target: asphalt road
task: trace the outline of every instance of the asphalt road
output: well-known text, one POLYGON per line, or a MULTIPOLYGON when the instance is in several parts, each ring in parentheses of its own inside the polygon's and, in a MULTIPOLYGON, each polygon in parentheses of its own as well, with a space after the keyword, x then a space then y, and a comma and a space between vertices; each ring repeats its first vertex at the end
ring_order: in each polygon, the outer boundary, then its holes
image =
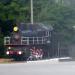
POLYGON ((73 61, 69 62, 59 62, 55 61, 57 62, 52 61, 54 62, 46 61, 40 61, 42 62, 39 61, 37 62, 29 62, 25 63, 27 62, 20 63, 16 63, 4 64, 0 64, 0 75, 75 75, 75 62, 71 62, 73 61))

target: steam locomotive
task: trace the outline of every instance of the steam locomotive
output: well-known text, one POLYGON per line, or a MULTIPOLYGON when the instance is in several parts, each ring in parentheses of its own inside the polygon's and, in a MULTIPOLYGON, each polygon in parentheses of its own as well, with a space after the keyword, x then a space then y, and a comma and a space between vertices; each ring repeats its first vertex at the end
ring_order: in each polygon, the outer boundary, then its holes
POLYGON ((48 26, 48 27, 42 24, 31 24, 21 23, 19 24, 15 26, 14 25, 13 32, 9 35, 11 36, 4 37, 4 44, 6 48, 7 49, 5 53, 10 57, 15 59, 16 60, 27 60, 29 58, 34 59, 32 60, 37 59, 41 59, 45 57, 48 49, 50 48, 51 38, 52 27, 50 26, 48 26))

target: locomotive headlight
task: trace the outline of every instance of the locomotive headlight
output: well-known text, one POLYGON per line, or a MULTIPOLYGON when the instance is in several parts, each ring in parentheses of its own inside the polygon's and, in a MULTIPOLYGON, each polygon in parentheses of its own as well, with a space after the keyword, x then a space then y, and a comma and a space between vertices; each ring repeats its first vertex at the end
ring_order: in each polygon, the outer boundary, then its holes
POLYGON ((9 55, 9 51, 7 51, 6 54, 9 55))
POLYGON ((20 55, 23 53, 20 51, 17 53, 20 55))
POLYGON ((13 31, 16 31, 14 32, 18 31, 18 27, 16 25, 13 29, 13 31))
POLYGON ((11 47, 8 47, 8 49, 11 49, 11 47))

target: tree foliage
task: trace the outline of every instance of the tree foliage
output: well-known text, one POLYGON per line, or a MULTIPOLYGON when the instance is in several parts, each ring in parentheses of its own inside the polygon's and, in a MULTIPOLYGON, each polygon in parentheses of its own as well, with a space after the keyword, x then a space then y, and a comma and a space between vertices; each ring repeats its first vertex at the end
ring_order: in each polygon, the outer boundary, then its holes
POLYGON ((41 4, 36 6, 40 8, 38 9, 39 8, 35 9, 39 12, 38 13, 34 11, 35 14, 34 15, 34 17, 36 21, 50 25, 52 25, 54 29, 55 32, 58 32, 56 33, 62 35, 61 38, 59 37, 61 36, 58 36, 58 40, 60 38, 63 42, 64 39, 64 43, 66 41, 68 42, 66 43, 74 41, 74 40, 73 36, 74 38, 73 33, 74 35, 73 27, 75 24, 75 12, 74 8, 67 5, 64 5, 67 3, 63 4, 59 3, 61 4, 57 3, 56 3, 50 0, 49 2, 49 0, 41 2, 41 4), (35 16, 36 13, 38 15, 35 16))
POLYGON ((0 12, 0 19, 2 19, 2 20, 7 20, 8 19, 8 20, 18 20, 18 21, 26 21, 29 20, 29 15, 31 15, 29 14, 29 7, 27 5, 24 5, 22 4, 22 0, 19 1, 18 0, 12 0, 10 2, 9 1, 5 3, 0 2, 0 10, 2 11, 0 12), (9 3, 8 3, 9 2, 9 3))

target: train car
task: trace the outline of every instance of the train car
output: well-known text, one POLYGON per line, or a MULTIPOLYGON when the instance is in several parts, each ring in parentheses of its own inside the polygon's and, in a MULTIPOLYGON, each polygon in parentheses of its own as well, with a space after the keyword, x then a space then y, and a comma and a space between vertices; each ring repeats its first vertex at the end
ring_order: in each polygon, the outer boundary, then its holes
POLYGON ((46 54, 46 49, 47 51, 49 47, 46 46, 50 46, 50 42, 52 42, 50 40, 51 36, 52 28, 53 27, 49 26, 48 27, 42 24, 29 24, 21 23, 19 24, 15 26, 14 25, 13 32, 9 35, 11 36, 4 37, 4 44, 7 49, 5 53, 10 57, 15 59, 16 60, 30 60, 28 59, 32 60, 37 59, 42 59, 46 54))

